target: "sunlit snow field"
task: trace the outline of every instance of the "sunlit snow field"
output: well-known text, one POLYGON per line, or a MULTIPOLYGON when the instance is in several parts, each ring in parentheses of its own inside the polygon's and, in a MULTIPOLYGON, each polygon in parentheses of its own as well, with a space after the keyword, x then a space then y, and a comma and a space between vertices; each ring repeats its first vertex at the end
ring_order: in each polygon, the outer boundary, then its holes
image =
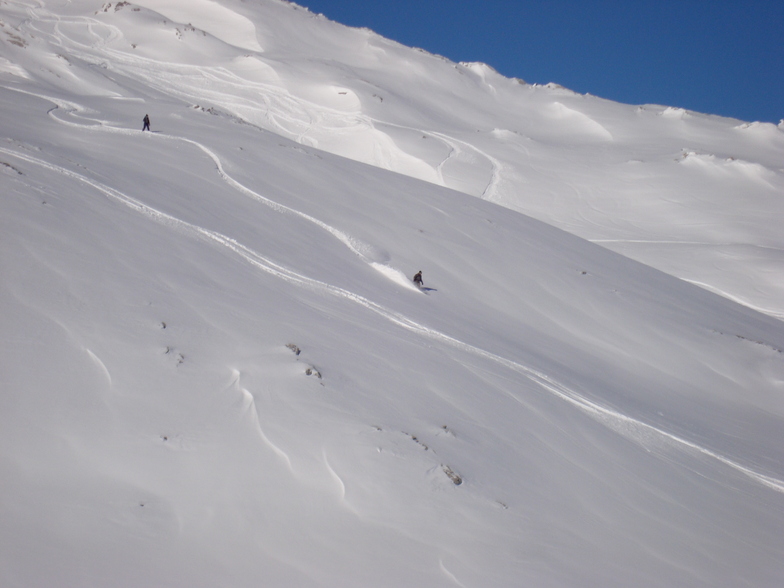
POLYGON ((651 105, 631 106, 502 77, 483 64, 458 64, 334 22, 279 0, 146 0, 130 3, 6 1, 0 6, 0 421, 0 586, 650 587, 775 587, 784 584, 784 139, 783 128, 651 105), (417 270, 424 272, 422 291, 410 282, 417 270), (152 132, 141 132, 143 115, 151 116, 152 132))

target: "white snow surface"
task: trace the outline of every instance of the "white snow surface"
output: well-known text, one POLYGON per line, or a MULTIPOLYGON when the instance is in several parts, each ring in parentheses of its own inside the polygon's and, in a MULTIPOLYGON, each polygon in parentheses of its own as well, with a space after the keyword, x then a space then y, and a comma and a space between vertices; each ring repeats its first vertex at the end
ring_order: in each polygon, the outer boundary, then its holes
POLYGON ((778 587, 784 581, 784 129, 653 105, 632 106, 503 77, 484 64, 458 64, 337 23, 280 0, 140 0, 133 2, 7 0, 0 4, 0 470, 0 585, 4 587, 368 587, 778 587), (421 292, 409 280, 420 269, 425 277, 421 292), (144 113, 152 119, 152 132, 141 132, 144 113))

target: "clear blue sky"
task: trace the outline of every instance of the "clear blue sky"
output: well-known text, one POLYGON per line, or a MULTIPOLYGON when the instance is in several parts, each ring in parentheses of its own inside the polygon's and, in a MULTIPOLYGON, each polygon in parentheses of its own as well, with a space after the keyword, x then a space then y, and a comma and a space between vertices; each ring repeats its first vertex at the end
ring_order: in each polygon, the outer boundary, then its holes
POLYGON ((572 90, 630 104, 654 103, 747 120, 778 123, 784 116, 784 0, 383 0, 296 0, 298 4, 346 25, 366 27, 406 45, 419 47, 456 61, 482 61, 509 77, 519 77, 530 83, 556 82, 572 90))

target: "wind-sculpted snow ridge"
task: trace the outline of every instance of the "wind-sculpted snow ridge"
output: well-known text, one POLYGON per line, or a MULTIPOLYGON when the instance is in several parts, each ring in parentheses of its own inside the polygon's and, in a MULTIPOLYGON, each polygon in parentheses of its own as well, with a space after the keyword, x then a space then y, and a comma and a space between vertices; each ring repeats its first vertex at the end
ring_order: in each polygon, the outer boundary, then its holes
POLYGON ((246 389, 241 387, 241 375, 238 370, 234 369, 232 371, 233 380, 230 386, 237 389, 241 392, 243 405, 242 409, 245 414, 247 414, 263 443, 272 449, 275 454, 285 463, 289 470, 293 471, 291 460, 287 454, 279 447, 272 442, 265 433, 260 423, 258 413, 253 395, 246 389))
POLYGON ((590 140, 613 141, 612 133, 599 123, 584 113, 569 107, 560 102, 556 101, 549 105, 545 112, 546 116, 555 120, 564 121, 574 130, 576 136, 575 139, 579 142, 581 134, 585 136, 590 140))
MULTIPOLYGON (((470 354, 490 360, 525 377, 543 389, 574 406, 609 428, 629 439, 647 447, 652 439, 659 439, 682 449, 695 451, 717 460, 775 491, 784 493, 784 481, 764 475, 697 444, 625 415, 592 401, 547 375, 517 362, 477 347, 426 326, 354 292, 305 276, 281 265, 223 234, 197 226, 155 209, 121 192, 83 175, 24 153, 1 147, 0 152, 77 180, 154 221, 178 232, 202 240, 206 240, 228 249, 256 268, 298 287, 326 293, 359 305, 394 324, 418 335, 470 354)), ((301 215, 335 236, 354 251, 351 241, 346 235, 307 215, 301 215)), ((219 172, 235 188, 247 190, 225 174, 218 158, 210 151, 200 146, 215 162, 219 172)), ((302 213, 280 205, 249 190, 257 199, 276 210, 298 214, 302 213)), ((182 140, 192 144, 198 143, 187 139, 182 140)))

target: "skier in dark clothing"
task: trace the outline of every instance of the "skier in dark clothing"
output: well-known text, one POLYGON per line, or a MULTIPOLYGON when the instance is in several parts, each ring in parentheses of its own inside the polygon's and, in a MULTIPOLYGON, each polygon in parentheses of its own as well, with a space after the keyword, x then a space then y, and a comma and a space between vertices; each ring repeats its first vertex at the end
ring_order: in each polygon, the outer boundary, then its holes
POLYGON ((415 274, 413 278, 413 282, 419 287, 421 288, 423 285, 422 272, 421 270, 415 274))
POLYGON ((143 131, 147 130, 148 132, 150 129, 150 121, 149 117, 146 113, 143 120, 144 125, 143 127, 143 131))

